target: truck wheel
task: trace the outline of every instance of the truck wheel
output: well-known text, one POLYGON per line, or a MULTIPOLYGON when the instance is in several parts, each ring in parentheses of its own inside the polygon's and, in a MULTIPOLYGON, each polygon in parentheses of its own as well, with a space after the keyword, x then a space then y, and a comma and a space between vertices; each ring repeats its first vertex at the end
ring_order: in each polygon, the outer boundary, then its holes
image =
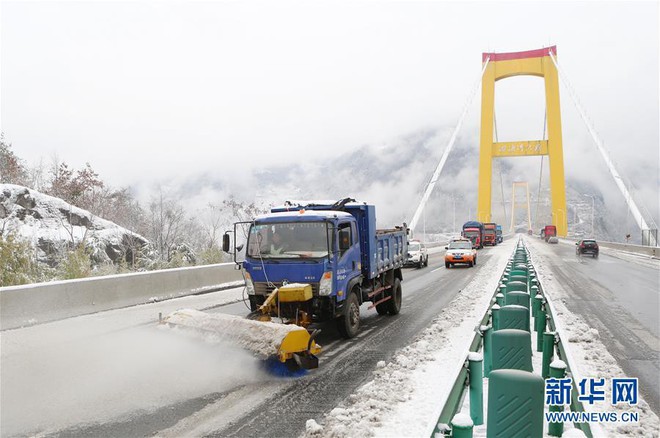
POLYGON ((450 264, 449 262, 445 262, 445 266, 448 270, 450 268, 450 264))
POLYGON ((402 297, 402 292, 400 280, 396 278, 390 293, 392 297, 391 299, 384 303, 388 305, 388 311, 390 315, 396 315, 400 312, 402 297))
POLYGON ((349 339, 355 337, 358 333, 360 324, 359 303, 357 296, 355 292, 351 292, 344 304, 343 314, 336 320, 338 330, 342 337, 349 339))
POLYGON ((477 257, 475 256, 473 260, 473 265, 476 265, 477 263, 477 257))

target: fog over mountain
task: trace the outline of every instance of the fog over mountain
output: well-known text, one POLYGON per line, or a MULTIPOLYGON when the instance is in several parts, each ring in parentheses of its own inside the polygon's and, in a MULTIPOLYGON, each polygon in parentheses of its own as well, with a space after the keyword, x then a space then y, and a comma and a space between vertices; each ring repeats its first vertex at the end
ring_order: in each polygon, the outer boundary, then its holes
MULTIPOLYGON (((205 173, 169 186, 187 206, 189 211, 230 195, 243 200, 266 206, 292 199, 340 199, 347 196, 377 205, 378 226, 385 227, 410 221, 452 132, 452 127, 420 130, 384 144, 358 146, 332 159, 313 160, 308 164, 301 158, 292 157, 291 164, 261 167, 246 175, 243 181, 223 177, 221 172, 214 175, 205 173)), ((569 233, 581 236, 591 236, 592 195, 594 199, 594 235, 603 240, 622 241, 629 232, 633 241, 640 241, 640 232, 629 214, 623 198, 608 172, 603 160, 589 144, 583 144, 565 151, 566 184, 569 233), (594 150, 588 158, 576 162, 574 157, 584 154, 590 148, 594 150)), ((478 176, 478 137, 459 136, 415 231, 415 235, 422 235, 425 225, 427 233, 451 232, 476 215, 478 176)), ((548 157, 525 157, 494 160, 493 167, 492 205, 493 220, 509 228, 511 221, 512 182, 528 182, 532 227, 536 230, 551 221, 548 157)), ((515 226, 527 230, 527 214, 523 205, 516 208, 515 226)), ((653 165, 641 167, 634 178, 653 178, 653 165)), ((515 196, 519 203, 526 199, 520 189, 515 196)), ((648 203, 641 193, 635 193, 637 197, 648 203)))

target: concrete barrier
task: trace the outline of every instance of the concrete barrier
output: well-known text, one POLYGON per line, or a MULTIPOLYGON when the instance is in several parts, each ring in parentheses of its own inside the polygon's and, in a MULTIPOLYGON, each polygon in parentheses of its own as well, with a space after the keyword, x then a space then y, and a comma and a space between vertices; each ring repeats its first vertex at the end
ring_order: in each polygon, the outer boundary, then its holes
POLYGON ((125 307, 220 289, 223 284, 243 281, 241 272, 234 269, 235 263, 221 264, 99 277, 6 287, 0 288, 0 330, 15 328, 81 315, 125 307))

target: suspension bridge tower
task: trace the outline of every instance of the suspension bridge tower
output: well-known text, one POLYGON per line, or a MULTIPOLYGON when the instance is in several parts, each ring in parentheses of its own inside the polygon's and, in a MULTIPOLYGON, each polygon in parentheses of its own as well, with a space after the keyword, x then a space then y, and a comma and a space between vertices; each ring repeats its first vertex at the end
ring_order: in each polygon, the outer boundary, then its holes
POLYGON ((490 223, 491 212, 492 159, 502 157, 535 156, 547 155, 549 160, 552 213, 552 220, 559 236, 567 236, 567 216, 564 171, 558 72, 551 55, 556 57, 556 46, 541 49, 521 52, 501 53, 483 53, 482 60, 484 71, 482 78, 482 89, 480 141, 480 153, 477 220, 490 223), (547 120, 547 139, 509 142, 493 142, 494 122, 495 81, 519 75, 535 76, 544 78, 545 88, 545 100, 547 120))

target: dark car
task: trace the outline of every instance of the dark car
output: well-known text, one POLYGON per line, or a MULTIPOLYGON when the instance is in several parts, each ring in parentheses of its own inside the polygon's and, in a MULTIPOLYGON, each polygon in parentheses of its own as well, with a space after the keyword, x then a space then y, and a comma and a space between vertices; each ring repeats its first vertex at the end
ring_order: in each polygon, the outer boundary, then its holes
POLYGON ((596 258, 598 257, 599 253, 599 247, 597 243, 594 239, 584 239, 576 242, 576 254, 579 255, 589 254, 596 258))

